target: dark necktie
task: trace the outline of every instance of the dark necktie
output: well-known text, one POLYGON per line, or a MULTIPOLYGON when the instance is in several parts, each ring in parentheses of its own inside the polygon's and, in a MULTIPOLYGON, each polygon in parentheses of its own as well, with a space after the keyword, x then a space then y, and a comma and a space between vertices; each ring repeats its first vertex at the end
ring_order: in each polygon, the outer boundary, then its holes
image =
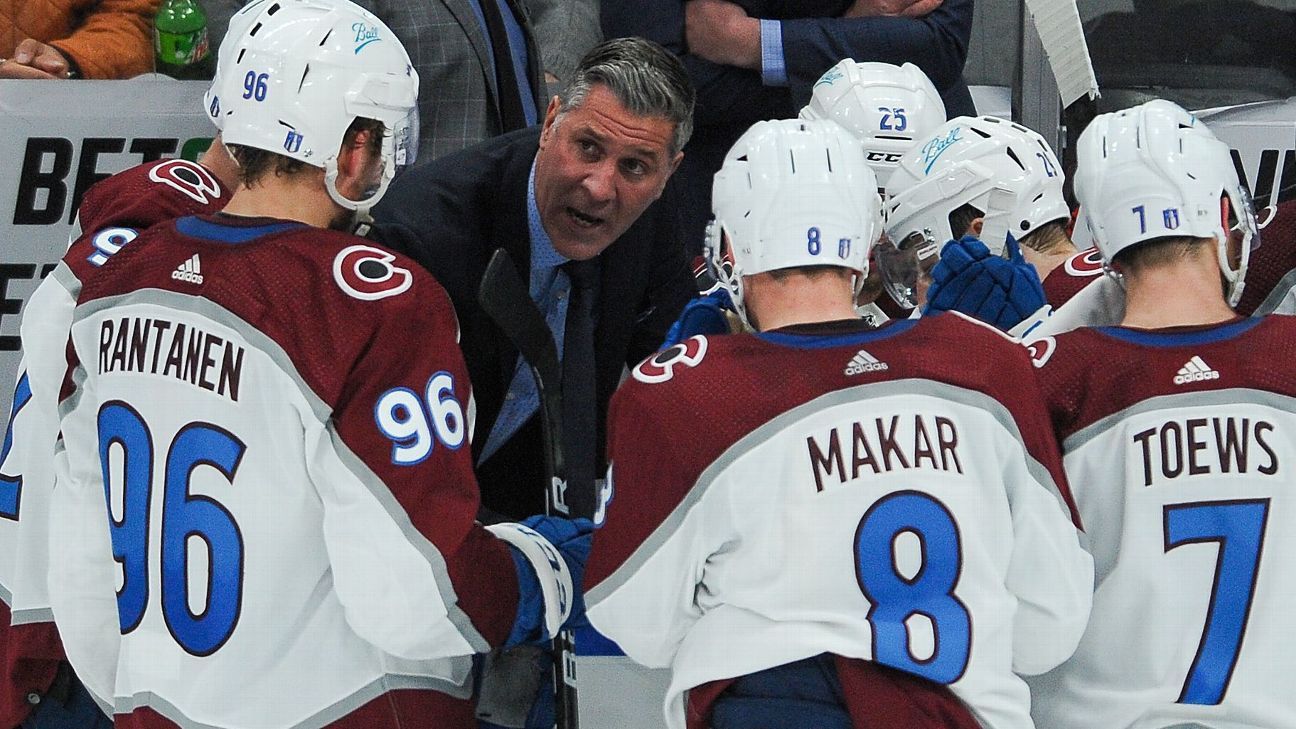
POLYGON ((562 266, 572 283, 565 327, 562 362, 563 430, 568 487, 566 500, 570 508, 570 516, 592 517, 594 510, 594 480, 596 476, 596 448, 597 432, 593 310, 597 292, 599 267, 596 260, 570 262, 562 266))
POLYGON ((519 86, 513 66, 509 38, 497 0, 478 0, 488 29, 490 43, 494 57, 497 97, 501 116, 502 132, 507 132, 527 127, 528 125, 519 95, 519 86))

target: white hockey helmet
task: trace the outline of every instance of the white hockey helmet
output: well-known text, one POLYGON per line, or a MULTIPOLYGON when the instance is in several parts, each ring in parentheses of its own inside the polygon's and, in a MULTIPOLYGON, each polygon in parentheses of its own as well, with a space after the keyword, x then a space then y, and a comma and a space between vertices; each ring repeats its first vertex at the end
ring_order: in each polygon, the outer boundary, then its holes
POLYGON ((965 232, 951 230, 949 214, 966 204, 982 212, 984 220, 980 238, 995 255, 1003 252, 1008 232, 1019 240, 1049 222, 1068 219, 1071 214, 1063 196, 1063 173, 1057 158, 1041 136, 1025 127, 994 116, 953 118, 905 154, 888 182, 887 233, 897 243, 914 234, 924 234, 940 247, 965 232))
POLYGON ((204 108, 209 118, 218 129, 223 129, 224 117, 221 106, 222 85, 225 68, 231 65, 237 53, 234 48, 254 22, 273 4, 273 0, 253 0, 236 11, 229 19, 226 32, 220 43, 216 59, 214 75, 208 90, 204 94, 204 108))
POLYGON ((712 203, 715 220, 708 237, 709 254, 718 279, 728 287, 741 316, 746 318, 741 277, 786 268, 823 265, 843 267, 857 272, 856 286, 861 285, 867 271, 870 248, 881 233, 880 203, 875 176, 853 136, 830 121, 789 119, 757 122, 743 134, 726 155, 724 163, 714 177, 712 203))
POLYGON ((897 166, 902 155, 918 141, 929 136, 946 120, 946 111, 938 92, 929 78, 914 64, 906 63, 902 66, 879 62, 858 62, 848 58, 839 62, 822 75, 813 87, 811 100, 800 112, 801 119, 831 119, 846 129, 863 145, 867 162, 883 186, 897 166))
POLYGON ((222 90, 218 96, 224 121, 221 126, 225 143, 262 149, 324 169, 327 190, 334 202, 347 209, 364 212, 381 198, 398 166, 412 164, 416 155, 418 77, 402 44, 382 20, 348 0, 271 0, 240 38, 222 43, 222 53, 229 53, 220 70, 222 90), (348 128, 356 118, 374 119, 386 125, 382 148, 384 167, 381 179, 363 200, 349 200, 336 190, 337 157, 348 128))
POLYGON ((1077 144, 1078 164, 1075 185, 1084 223, 1108 265, 1118 253, 1132 246, 1155 239, 1176 236, 1216 239, 1219 265, 1228 286, 1226 297, 1231 307, 1241 298, 1250 251, 1259 245, 1260 237, 1250 196, 1240 182, 1228 147, 1191 114, 1170 101, 1154 100, 1133 108, 1097 116, 1082 134, 1077 144), (1228 258, 1229 229, 1241 232, 1240 260, 1236 269, 1228 258))

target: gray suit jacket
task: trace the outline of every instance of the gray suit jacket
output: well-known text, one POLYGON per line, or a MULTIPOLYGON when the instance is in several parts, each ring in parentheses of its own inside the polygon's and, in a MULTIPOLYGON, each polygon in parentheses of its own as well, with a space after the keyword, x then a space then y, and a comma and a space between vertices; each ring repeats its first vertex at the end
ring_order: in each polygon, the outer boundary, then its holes
MULTIPOLYGON (((534 35, 540 47, 544 62, 543 70, 551 73, 559 79, 560 84, 567 82, 586 52, 603 40, 599 17, 599 0, 525 0, 529 8, 534 35)), ((607 0, 614 3, 627 0, 607 0)), ((550 89, 556 93, 552 84, 550 89)))
MULTIPOLYGON (((418 160, 423 163, 510 130, 502 129, 497 90, 491 63, 490 47, 469 0, 354 0, 360 5, 374 13, 392 29, 408 51, 420 78, 419 101, 421 131, 418 160)), ((528 70, 539 114, 543 117, 545 102, 541 57, 530 28, 526 6, 519 0, 507 0, 528 32, 529 62, 528 70)), ((244 0, 203 0, 209 16, 209 29, 215 40, 223 36, 229 17, 244 4, 244 0)))

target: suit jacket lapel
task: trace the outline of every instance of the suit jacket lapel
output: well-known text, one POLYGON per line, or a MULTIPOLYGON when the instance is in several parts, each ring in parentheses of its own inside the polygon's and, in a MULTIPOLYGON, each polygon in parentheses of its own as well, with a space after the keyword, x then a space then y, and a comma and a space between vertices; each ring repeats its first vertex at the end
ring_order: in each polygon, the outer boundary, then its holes
POLYGON ((498 96, 495 74, 491 73, 493 66, 493 59, 488 40, 471 4, 472 0, 441 0, 463 28, 478 58, 489 89, 494 96, 498 96))
MULTIPOLYGON (((530 167, 537 149, 536 143, 515 145, 511 156, 499 170, 500 187, 495 222, 491 227, 491 256, 495 249, 503 248, 509 252, 525 285, 530 283, 530 245, 527 199, 527 190, 530 167)), ((499 390, 501 399, 507 391, 517 364, 518 352, 492 322, 489 329, 494 333, 502 379, 499 390)), ((478 427, 492 428, 498 413, 490 413, 490 423, 479 423, 478 427)))

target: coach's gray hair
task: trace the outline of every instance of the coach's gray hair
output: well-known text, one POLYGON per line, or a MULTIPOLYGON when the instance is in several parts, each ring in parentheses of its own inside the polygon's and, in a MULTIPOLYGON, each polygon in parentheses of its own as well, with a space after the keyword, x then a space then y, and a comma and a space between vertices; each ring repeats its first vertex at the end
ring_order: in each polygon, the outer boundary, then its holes
POLYGON ((605 85, 629 111, 637 115, 665 118, 675 125, 670 152, 674 156, 691 137, 696 93, 681 62, 672 54, 657 43, 638 37, 610 39, 594 47, 581 60, 570 81, 559 95, 559 114, 581 107, 595 83, 605 85))

